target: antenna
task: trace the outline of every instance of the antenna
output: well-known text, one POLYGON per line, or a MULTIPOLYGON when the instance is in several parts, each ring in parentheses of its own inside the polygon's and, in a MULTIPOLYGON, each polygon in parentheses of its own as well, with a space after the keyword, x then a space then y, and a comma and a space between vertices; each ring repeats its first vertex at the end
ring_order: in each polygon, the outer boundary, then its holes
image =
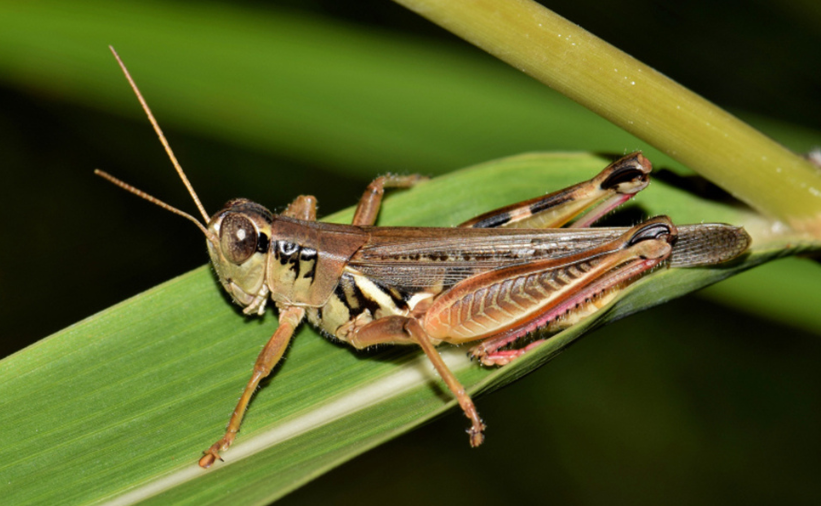
MULTIPOLYGON (((209 220, 209 216, 206 212, 197 195, 176 158, 168 142, 154 116, 124 64, 113 46, 108 46, 116 59, 129 83, 137 97, 174 167, 202 215, 206 224, 209 220)), ((177 214, 191 218, 203 229, 205 228, 196 220, 186 213, 184 213, 133 187, 116 179, 102 171, 95 170, 95 174, 100 175, 118 186, 177 214)))
POLYGON ((193 216, 170 205, 122 181, 99 169, 95 169, 93 173, 105 179, 119 187, 144 199, 164 209, 188 219, 196 224, 211 242, 217 244, 219 241, 193 216))

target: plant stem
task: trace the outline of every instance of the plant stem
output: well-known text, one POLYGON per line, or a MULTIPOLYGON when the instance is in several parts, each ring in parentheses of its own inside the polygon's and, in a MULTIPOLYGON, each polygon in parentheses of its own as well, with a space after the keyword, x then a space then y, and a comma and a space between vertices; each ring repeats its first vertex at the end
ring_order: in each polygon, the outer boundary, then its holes
MULTIPOLYGON (((530 0, 394 0, 553 88, 670 155, 729 191, 735 196, 766 215, 784 221, 796 229, 821 236, 821 173, 805 160, 708 101, 551 11, 530 0)), ((641 28, 628 26, 624 28, 633 30, 641 37, 641 28)))

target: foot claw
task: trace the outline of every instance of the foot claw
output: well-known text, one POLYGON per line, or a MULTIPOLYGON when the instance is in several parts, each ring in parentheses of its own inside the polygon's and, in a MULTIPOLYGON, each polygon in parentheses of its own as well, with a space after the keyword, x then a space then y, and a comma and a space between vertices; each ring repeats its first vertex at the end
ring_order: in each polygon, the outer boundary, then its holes
POLYGON ((506 365, 515 359, 518 355, 514 356, 498 353, 490 354, 481 350, 474 350, 470 355, 471 360, 477 360, 482 366, 489 367, 498 367, 506 365))
POLYGON ((471 358, 478 360, 484 366, 490 367, 497 366, 504 366, 512 362, 526 353, 544 343, 545 339, 539 339, 522 348, 506 350, 491 349, 487 349, 480 345, 474 348, 470 352, 471 358))
POLYGON ((222 450, 226 450, 234 438, 232 436, 230 441, 224 438, 213 445, 207 450, 203 452, 204 456, 199 461, 199 466, 206 469, 213 465, 216 460, 224 461, 219 453, 222 450))
POLYGON ((471 447, 477 447, 481 445, 484 440, 484 436, 483 432, 486 427, 482 422, 480 426, 474 426, 467 430, 470 439, 470 443, 471 447))
POLYGON ((209 451, 204 452, 205 454, 199 461, 199 466, 205 469, 209 468, 218 458, 221 462, 223 460, 218 453, 213 452, 209 451))

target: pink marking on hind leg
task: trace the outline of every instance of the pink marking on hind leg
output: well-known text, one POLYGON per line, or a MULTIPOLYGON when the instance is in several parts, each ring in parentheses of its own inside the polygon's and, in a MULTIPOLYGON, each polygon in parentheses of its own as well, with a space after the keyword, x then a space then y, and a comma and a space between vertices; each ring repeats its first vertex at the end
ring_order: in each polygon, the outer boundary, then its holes
POLYGON ((547 339, 539 339, 520 349, 497 351, 480 351, 478 355, 471 353, 476 358, 478 358, 482 365, 489 366, 503 366, 508 364, 514 360, 520 357, 529 351, 544 343, 547 339))

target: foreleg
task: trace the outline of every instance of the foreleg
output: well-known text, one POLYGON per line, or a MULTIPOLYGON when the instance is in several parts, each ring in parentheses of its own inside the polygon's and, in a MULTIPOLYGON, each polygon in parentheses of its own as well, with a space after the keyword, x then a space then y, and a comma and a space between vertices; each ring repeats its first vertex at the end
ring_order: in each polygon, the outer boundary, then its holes
POLYGON ((298 307, 288 307, 280 311, 279 318, 279 326, 259 355, 256 361, 251 378, 247 384, 239 401, 232 414, 224 436, 204 452, 204 456, 199 460, 199 465, 204 468, 210 467, 217 459, 221 459, 219 452, 227 450, 234 440, 239 429, 248 404, 260 381, 269 375, 271 371, 279 361, 283 355, 297 326, 306 314, 304 308, 298 307))

